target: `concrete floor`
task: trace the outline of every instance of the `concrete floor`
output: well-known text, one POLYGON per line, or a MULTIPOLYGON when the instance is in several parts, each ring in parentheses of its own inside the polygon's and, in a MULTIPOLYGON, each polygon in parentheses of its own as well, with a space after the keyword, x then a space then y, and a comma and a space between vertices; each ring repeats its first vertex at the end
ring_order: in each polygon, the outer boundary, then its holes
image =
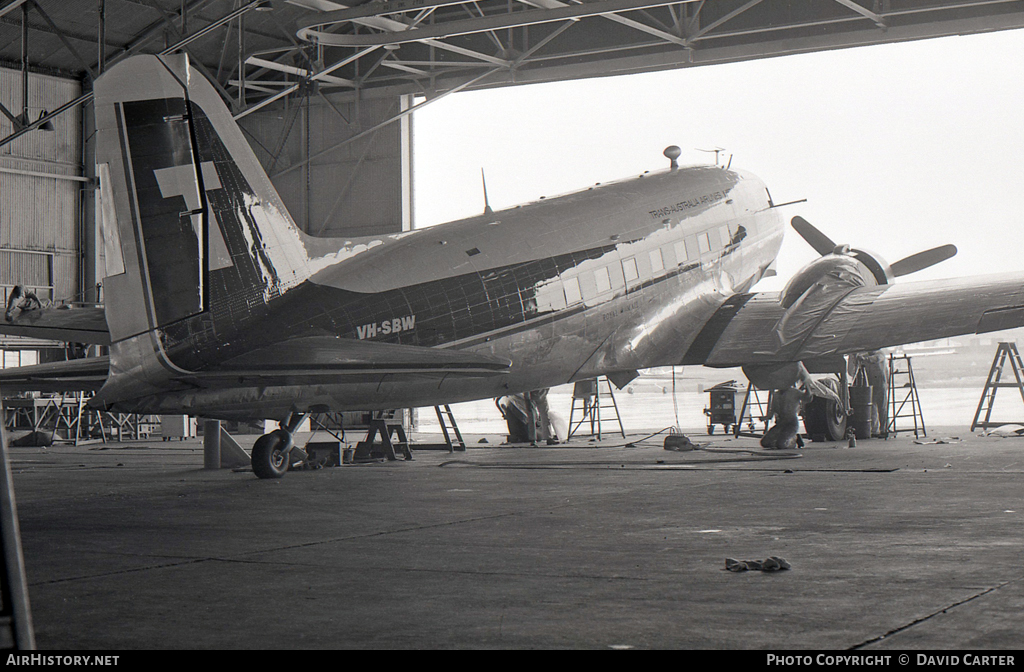
POLYGON ((628 448, 621 439, 547 449, 475 444, 465 453, 418 451, 414 460, 288 473, 281 481, 259 481, 250 472, 204 471, 200 441, 11 449, 37 644, 43 649, 486 648, 944 649, 1018 649, 1024 640, 1024 440, 974 437, 964 430, 939 430, 932 437, 961 436, 962 442, 918 446, 910 437, 844 444, 810 444, 796 454, 759 451, 756 440, 690 435, 706 449, 693 452, 665 451, 659 437, 628 448), (786 557, 793 569, 777 573, 724 571, 725 558, 762 559, 771 555, 786 557))

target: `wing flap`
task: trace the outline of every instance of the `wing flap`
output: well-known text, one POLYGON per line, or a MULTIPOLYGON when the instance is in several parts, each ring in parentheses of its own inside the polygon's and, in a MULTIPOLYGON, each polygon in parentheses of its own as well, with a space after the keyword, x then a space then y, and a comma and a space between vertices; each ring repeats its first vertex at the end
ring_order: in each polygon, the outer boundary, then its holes
POLYGON ((255 350, 230 360, 214 368, 189 376, 189 382, 213 384, 228 380, 247 383, 260 382, 267 384, 295 384, 329 382, 340 377, 347 379, 387 375, 417 377, 433 377, 453 375, 470 376, 487 376, 508 373, 511 361, 471 352, 329 337, 306 337, 287 341, 255 350))
POLYGON ((774 294, 760 294, 749 300, 732 317, 703 363, 708 366, 720 367, 779 362, 801 361, 967 334, 979 333, 1024 326, 1024 278, 1019 273, 935 281, 923 281, 859 288, 847 294, 826 312, 817 323, 797 340, 782 343, 774 332, 774 326, 784 313, 774 294))

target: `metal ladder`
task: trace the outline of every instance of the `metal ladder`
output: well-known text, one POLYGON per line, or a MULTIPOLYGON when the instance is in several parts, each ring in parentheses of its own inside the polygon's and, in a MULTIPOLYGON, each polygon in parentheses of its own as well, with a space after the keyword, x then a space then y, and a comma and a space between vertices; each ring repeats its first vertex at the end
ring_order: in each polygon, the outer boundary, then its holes
MULTIPOLYGON (((919 438, 919 431, 921 436, 927 436, 923 415, 918 394, 910 357, 906 354, 900 355, 890 354, 888 360, 888 402, 890 411, 886 430, 886 436, 890 434, 897 435, 900 430, 897 421, 902 418, 911 418, 913 422, 913 429, 915 438, 919 438), (908 381, 898 386, 896 380, 897 376, 906 376, 908 381), (907 391, 901 400, 896 393, 901 390, 907 391), (898 368, 900 360, 905 362, 906 369, 898 368), (910 412, 903 412, 909 402, 910 412)), ((910 431, 909 428, 902 431, 910 431)))
POLYGON ((444 435, 446 444, 449 452, 456 450, 462 452, 466 451, 466 445, 460 431, 459 430, 453 414, 448 403, 441 406, 434 406, 440 427, 444 435), (449 429, 454 433, 457 443, 453 443, 449 429))
POLYGON ((1013 387, 1018 389, 1024 402, 1024 382, 1021 377, 1024 372, 1024 364, 1019 353, 1015 342, 1000 342, 987 378, 971 428, 972 433, 976 428, 986 429, 1009 424, 1019 424, 1007 421, 990 421, 997 391, 1002 387, 1013 387), (1008 358, 1016 382, 1000 382, 1008 358), (979 420, 984 410, 984 420, 979 420))

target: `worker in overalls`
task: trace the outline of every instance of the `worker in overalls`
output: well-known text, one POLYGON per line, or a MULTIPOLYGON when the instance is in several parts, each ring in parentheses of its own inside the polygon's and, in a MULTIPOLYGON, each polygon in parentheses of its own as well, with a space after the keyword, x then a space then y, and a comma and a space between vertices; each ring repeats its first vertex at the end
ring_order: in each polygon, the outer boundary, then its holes
POLYGON ((802 439, 799 435, 799 414, 802 406, 813 398, 813 394, 808 389, 798 386, 795 386, 773 393, 771 410, 775 423, 763 436, 760 443, 762 447, 770 449, 774 448, 790 450, 803 445, 802 439))

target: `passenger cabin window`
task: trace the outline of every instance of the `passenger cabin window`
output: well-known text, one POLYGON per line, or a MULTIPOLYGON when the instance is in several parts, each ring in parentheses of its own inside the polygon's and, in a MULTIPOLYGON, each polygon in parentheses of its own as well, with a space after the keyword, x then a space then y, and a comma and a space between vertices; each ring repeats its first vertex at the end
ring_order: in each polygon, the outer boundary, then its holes
POLYGON ((636 259, 632 257, 623 260, 622 264, 623 272, 625 281, 627 284, 639 278, 639 274, 636 259))
POLYGON ((701 254, 704 254, 710 252, 711 248, 710 240, 707 232, 703 232, 697 236, 697 241, 699 250, 701 254))
POLYGON ((721 238, 722 246, 725 247, 729 245, 731 241, 731 237, 730 235, 728 226, 719 227, 719 233, 721 238))
POLYGON ((695 260, 699 259, 700 253, 697 247, 696 238, 692 237, 687 237, 685 241, 687 255, 687 259, 695 260))
MULTIPOLYGON (((564 283, 546 282, 537 286, 536 299, 538 307, 542 312, 562 310, 567 307, 566 299, 564 289, 564 283)), ((471 306, 471 312, 475 312, 475 308, 471 306)))
POLYGON ((611 290, 611 281, 608 269, 606 266, 595 270, 595 281, 598 294, 604 293, 611 290))
POLYGON ((678 265, 682 266, 690 258, 689 251, 683 240, 679 241, 674 244, 674 250, 678 265))
POLYGON ((664 269, 664 261, 662 253, 660 249, 655 249, 650 252, 650 261, 652 273, 656 274, 664 269))
POLYGON ((567 305, 571 306, 582 301, 582 294, 577 276, 563 279, 563 283, 566 300, 567 305))

